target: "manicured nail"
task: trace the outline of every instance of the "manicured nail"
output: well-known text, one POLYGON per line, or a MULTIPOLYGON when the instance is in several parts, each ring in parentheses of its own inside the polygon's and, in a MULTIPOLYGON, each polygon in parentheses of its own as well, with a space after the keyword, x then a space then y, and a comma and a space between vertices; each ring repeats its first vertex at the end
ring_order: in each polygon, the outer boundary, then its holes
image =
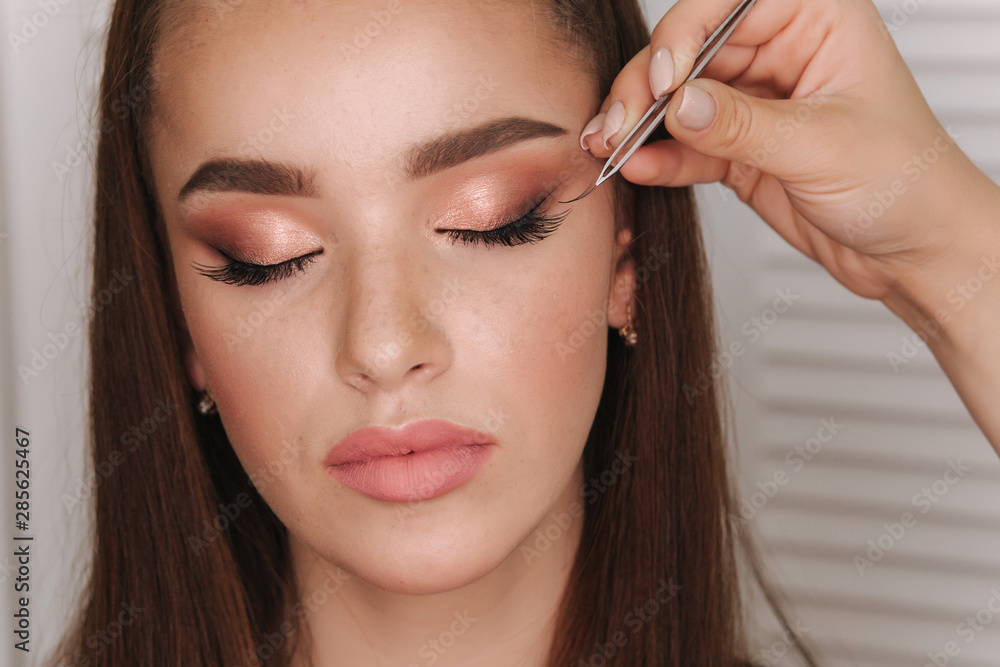
POLYGON ((601 112, 590 121, 586 125, 581 133, 580 140, 581 147, 585 150, 589 150, 588 141, 589 137, 602 131, 607 113, 601 112))
POLYGON ((681 104, 676 113, 677 120, 684 127, 693 131, 703 130, 711 124, 716 114, 716 107, 713 98, 706 92, 694 86, 690 85, 684 87, 681 104))
POLYGON ((674 66, 671 53, 666 47, 660 47, 652 56, 649 71, 649 75, 650 87, 654 97, 658 98, 671 87, 674 74, 674 66))
POLYGON ((624 104, 620 101, 615 101, 608 110, 605 120, 603 131, 603 142, 605 149, 609 149, 608 140, 616 134, 621 128, 624 122, 626 114, 624 104))

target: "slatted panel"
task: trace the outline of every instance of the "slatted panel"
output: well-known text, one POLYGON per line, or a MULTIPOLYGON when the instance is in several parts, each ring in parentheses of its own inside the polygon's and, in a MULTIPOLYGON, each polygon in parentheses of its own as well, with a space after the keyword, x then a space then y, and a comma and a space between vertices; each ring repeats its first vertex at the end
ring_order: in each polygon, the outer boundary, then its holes
MULTIPOLYGON (((922 666, 953 641, 961 652, 947 657, 949 665, 980 667, 1000 665, 1000 614, 982 613, 991 620, 980 632, 959 634, 961 622, 985 608, 995 594, 994 608, 1000 609, 1000 461, 974 423, 930 352, 921 347, 907 363, 894 368, 888 353, 899 352, 915 334, 879 303, 854 296, 758 221, 750 222, 738 202, 704 190, 700 193, 709 203, 706 225, 718 255, 728 262, 724 225, 753 224, 755 268, 737 275, 754 286, 724 280, 716 286, 723 306, 751 293, 757 300, 744 311, 761 315, 772 303, 776 290, 789 289, 799 298, 753 342, 737 328, 743 318, 724 317, 723 340, 747 343, 748 353, 735 367, 740 447, 743 451, 742 498, 761 507, 746 506, 770 553, 769 561, 792 601, 791 616, 801 620, 826 665, 922 666), (843 426, 826 443, 813 440, 813 455, 806 445, 817 436, 823 417, 843 426), (870 544, 880 540, 890 547, 860 573, 855 557, 867 558, 870 544), (890 532, 907 511, 914 519, 897 540, 890 532), (963 474, 954 485, 944 481, 951 460, 963 474)), ((919 7, 891 32, 939 119, 957 135, 960 146, 995 180, 1000 181, 1000 3, 994 1, 909 1, 907 7, 919 7)), ((760 619, 768 643, 780 639, 769 619, 760 619)), ((876 3, 891 23, 896 1, 876 3)))

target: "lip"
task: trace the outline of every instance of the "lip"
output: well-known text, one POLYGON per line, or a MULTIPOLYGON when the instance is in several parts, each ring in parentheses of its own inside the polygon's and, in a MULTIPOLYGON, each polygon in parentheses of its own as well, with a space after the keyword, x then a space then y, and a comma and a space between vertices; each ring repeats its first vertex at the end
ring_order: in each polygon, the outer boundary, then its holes
POLYGON ((322 461, 329 474, 345 485, 374 499, 392 502, 410 502, 437 498, 459 487, 471 479, 493 454, 497 442, 489 434, 464 427, 442 419, 427 419, 410 423, 403 428, 369 427, 355 431, 337 443, 322 461))

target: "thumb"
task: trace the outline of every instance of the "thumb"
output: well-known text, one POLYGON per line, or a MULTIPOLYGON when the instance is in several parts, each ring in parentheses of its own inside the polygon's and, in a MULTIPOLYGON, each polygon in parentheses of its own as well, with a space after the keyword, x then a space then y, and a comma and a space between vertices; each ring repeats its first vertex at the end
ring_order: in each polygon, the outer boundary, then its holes
POLYGON ((751 165, 778 177, 795 173, 796 165, 801 166, 801 151, 794 150, 795 145, 802 146, 808 139, 802 129, 818 111, 823 102, 821 96, 799 100, 774 100, 753 97, 712 79, 696 79, 680 87, 670 102, 665 119, 666 128, 674 138, 701 154, 751 165))

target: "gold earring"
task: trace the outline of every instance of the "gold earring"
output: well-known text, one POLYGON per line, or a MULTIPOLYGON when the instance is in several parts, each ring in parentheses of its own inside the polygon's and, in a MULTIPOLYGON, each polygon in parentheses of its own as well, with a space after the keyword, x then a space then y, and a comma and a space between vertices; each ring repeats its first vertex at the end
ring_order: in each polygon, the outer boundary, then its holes
POLYGON ((618 330, 624 341, 627 346, 634 346, 637 341, 637 333, 634 328, 631 313, 631 305, 629 302, 626 306, 626 324, 618 330))
POLYGON ((207 386, 205 390, 201 395, 199 403, 197 407, 200 412, 205 415, 214 414, 218 411, 213 397, 207 386))

